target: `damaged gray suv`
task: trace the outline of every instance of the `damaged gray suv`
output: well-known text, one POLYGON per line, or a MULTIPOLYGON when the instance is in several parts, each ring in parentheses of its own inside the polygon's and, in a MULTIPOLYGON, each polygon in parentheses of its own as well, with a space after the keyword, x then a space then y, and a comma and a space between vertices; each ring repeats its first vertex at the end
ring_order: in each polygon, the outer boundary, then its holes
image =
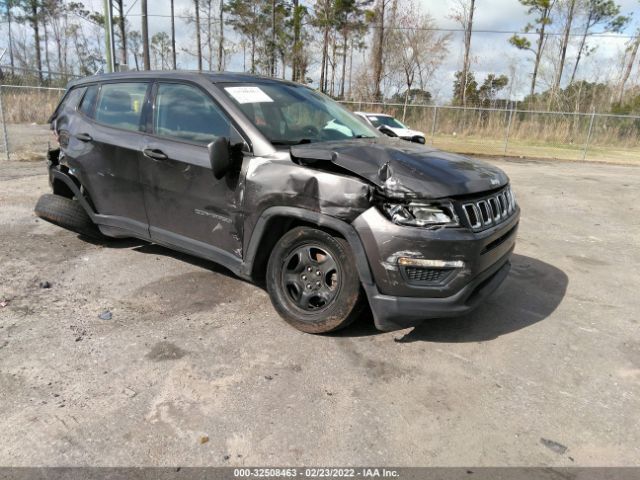
POLYGON ((401 140, 385 137, 327 97, 299 84, 242 74, 175 72, 105 74, 72 82, 50 121, 60 146, 47 154, 52 193, 40 197, 35 213, 47 220, 86 235, 98 234, 110 237, 135 237, 219 263, 242 278, 265 284, 275 309, 291 325, 308 333, 330 332, 350 324, 368 304, 378 330, 391 330, 413 326, 429 318, 461 315, 473 309, 503 281, 508 273, 520 214, 506 174, 492 165, 401 140))

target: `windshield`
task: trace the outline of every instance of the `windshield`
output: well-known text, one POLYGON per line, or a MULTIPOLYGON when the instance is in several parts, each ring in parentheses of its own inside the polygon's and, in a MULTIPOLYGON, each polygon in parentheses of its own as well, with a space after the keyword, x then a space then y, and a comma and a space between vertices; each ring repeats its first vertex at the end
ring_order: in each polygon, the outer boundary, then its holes
POLYGON ((342 106, 325 96, 303 86, 283 84, 251 83, 231 83, 220 85, 224 93, 233 101, 264 136, 274 145, 290 145, 357 138, 371 138, 380 136, 375 130, 364 124, 342 106))
POLYGON ((381 116, 369 115, 368 118, 375 127, 379 127, 380 125, 384 125, 393 128, 401 128, 405 129, 407 127, 394 118, 389 116, 381 116))

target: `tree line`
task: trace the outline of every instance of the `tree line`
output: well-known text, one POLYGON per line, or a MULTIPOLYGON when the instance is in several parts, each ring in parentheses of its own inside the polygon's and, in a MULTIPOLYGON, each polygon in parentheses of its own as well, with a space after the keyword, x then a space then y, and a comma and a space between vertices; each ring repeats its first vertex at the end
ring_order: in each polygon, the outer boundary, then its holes
MULTIPOLYGON (((452 82, 452 104, 464 106, 503 107, 513 95, 513 78, 506 74, 490 73, 480 80, 474 70, 482 65, 473 55, 474 16, 482 0, 453 0, 450 16, 459 26, 463 42, 460 46, 452 33, 438 29, 433 18, 412 0, 192 0, 178 12, 173 0, 163 0, 170 4, 170 29, 149 34, 147 0, 141 0, 133 13, 119 0, 111 0, 118 68, 141 69, 172 69, 195 64, 199 70, 225 70, 233 57, 247 71, 317 85, 319 90, 336 98, 378 102, 391 101, 407 104, 431 102, 433 80, 452 51, 461 47, 461 65, 452 82), (191 34, 187 41, 176 42, 176 19, 184 20, 191 34)), ((636 112, 640 105, 640 92, 638 84, 640 28, 629 36, 617 77, 599 82, 581 78, 590 74, 585 67, 598 47, 596 33, 614 34, 630 29, 633 19, 615 0, 517 0, 527 9, 529 21, 500 48, 518 53, 520 59, 528 59, 530 85, 523 103, 536 108, 636 112)), ((51 73, 90 75, 101 69, 105 56, 105 12, 93 11, 80 2, 68 0, 1 0, 0 9, 8 30, 5 63, 8 57, 10 72, 15 75, 16 69, 33 69, 42 84, 51 80, 51 73)))

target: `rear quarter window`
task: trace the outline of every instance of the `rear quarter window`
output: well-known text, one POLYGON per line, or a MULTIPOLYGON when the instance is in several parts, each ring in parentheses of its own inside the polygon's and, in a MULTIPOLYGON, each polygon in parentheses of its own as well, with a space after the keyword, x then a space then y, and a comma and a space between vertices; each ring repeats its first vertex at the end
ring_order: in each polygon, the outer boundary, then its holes
POLYGON ((79 102, 86 90, 86 87, 74 87, 69 91, 67 92, 56 109, 50 120, 51 121, 59 116, 63 113, 69 112, 75 110, 79 102))
POLYGON ((85 115, 89 117, 93 117, 93 110, 97 96, 98 92, 98 85, 90 85, 87 89, 85 94, 80 103, 78 110, 85 115))
POLYGON ((132 82, 128 83, 123 83, 103 84, 100 90, 100 93, 95 111, 95 120, 100 123, 105 125, 127 130, 138 131, 140 126, 140 121, 147 89, 147 83, 139 82, 132 82))

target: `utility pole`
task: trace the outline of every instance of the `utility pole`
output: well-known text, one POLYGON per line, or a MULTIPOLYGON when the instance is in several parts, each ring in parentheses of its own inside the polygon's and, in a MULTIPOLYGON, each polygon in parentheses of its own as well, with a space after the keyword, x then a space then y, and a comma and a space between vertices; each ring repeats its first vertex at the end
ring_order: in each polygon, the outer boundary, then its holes
MULTIPOLYGON (((376 12, 377 22, 374 43, 373 73, 374 87, 375 91, 374 98, 376 102, 383 100, 383 94, 381 90, 381 82, 383 74, 383 56, 385 47, 384 43, 385 37, 385 12, 386 6, 389 0, 379 0, 376 12)), ((328 30, 325 30, 325 34, 324 38, 325 50, 328 42, 328 30)), ((326 87, 322 91, 326 91, 326 87)))
POLYGON ((147 3, 147 0, 141 0, 141 6, 142 14, 141 18, 142 22, 142 30, 143 50, 143 54, 144 70, 150 70, 149 38, 148 33, 147 3))
POLYGON ((276 68, 276 0, 272 0, 272 16, 271 49, 271 64, 270 68, 271 76, 275 78, 276 68))
POLYGON ((471 0, 469 4, 468 18, 464 29, 464 55, 462 75, 461 82, 462 80, 462 90, 461 95, 462 105, 466 106, 466 99, 468 79, 470 68, 470 61, 469 59, 470 55, 471 41, 473 25, 473 19, 475 8, 475 0, 471 0))
POLYGON ((224 0, 220 0, 219 23, 220 28, 220 32, 218 50, 218 71, 222 71, 225 67, 224 62, 224 14, 224 0))
POLYGON ((293 48, 292 63, 291 67, 292 71, 292 81, 299 81, 298 76, 299 78, 300 50, 300 34, 301 28, 300 23, 299 0, 293 0, 293 29, 294 33, 293 38, 293 48))
POLYGON ((195 9, 196 29, 197 53, 198 71, 202 71, 202 51, 201 40, 200 21, 199 0, 194 0, 195 9))
POLYGON ((176 70, 177 68, 176 54, 175 31, 175 23, 174 4, 174 0, 171 0, 170 4, 171 10, 171 33, 172 51, 172 55, 173 69, 176 70))
POLYGON ((115 57, 113 33, 113 17, 112 4, 111 0, 104 0, 104 12, 106 21, 105 30, 106 53, 107 67, 107 72, 115 72, 115 57))
POLYGON ((11 70, 12 76, 14 73, 14 63, 13 48, 13 44, 11 27, 12 15, 11 10, 12 4, 8 0, 6 3, 8 27, 8 32, 9 54, 10 60, 11 70))
POLYGON ((39 6, 38 2, 33 1, 30 2, 31 12, 30 22, 34 31, 34 35, 36 55, 36 62, 38 73, 39 86, 43 84, 43 77, 41 55, 40 35, 39 30, 39 12, 38 8, 39 6))
POLYGON ((127 65, 127 51, 126 36, 125 19, 123 5, 123 0, 116 0, 119 11, 118 27, 120 31, 121 41, 122 45, 120 51, 120 61, 121 67, 127 65))

